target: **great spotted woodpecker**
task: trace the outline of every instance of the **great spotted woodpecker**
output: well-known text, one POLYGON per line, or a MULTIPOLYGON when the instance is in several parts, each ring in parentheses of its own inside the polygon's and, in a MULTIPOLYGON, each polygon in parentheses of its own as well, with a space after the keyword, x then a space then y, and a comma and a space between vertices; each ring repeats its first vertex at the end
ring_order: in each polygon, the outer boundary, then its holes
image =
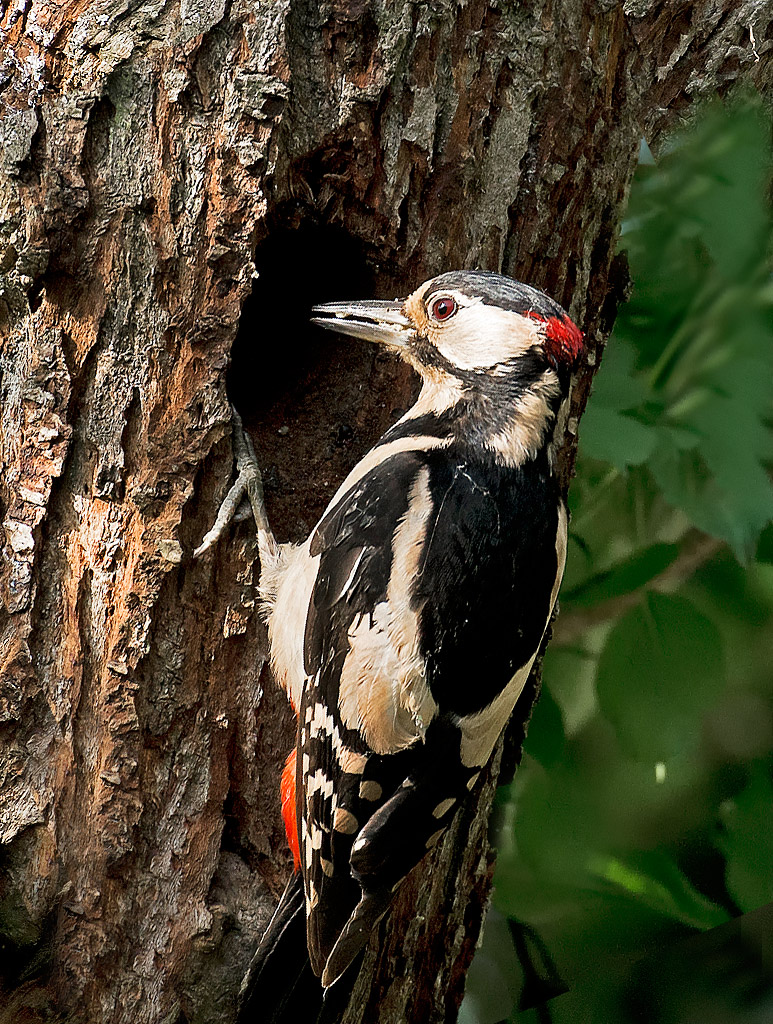
MULTIPOLYGON (((554 471, 554 437, 568 406, 571 375, 583 351, 582 334, 563 309, 544 293, 492 272, 451 272, 424 283, 404 301, 339 303, 315 307, 315 324, 389 347, 415 368, 424 382, 417 402, 349 473, 305 544, 276 546, 259 500, 256 508, 262 564, 260 588, 266 611, 273 671, 287 692, 298 717, 297 744, 283 775, 283 802, 288 838, 302 875, 309 959, 324 988, 332 985, 357 957, 406 876, 441 838, 487 762, 525 684, 555 604, 565 562, 567 514, 554 471)), ((290 904, 302 907, 297 887, 279 910, 274 931, 286 928, 290 904)))

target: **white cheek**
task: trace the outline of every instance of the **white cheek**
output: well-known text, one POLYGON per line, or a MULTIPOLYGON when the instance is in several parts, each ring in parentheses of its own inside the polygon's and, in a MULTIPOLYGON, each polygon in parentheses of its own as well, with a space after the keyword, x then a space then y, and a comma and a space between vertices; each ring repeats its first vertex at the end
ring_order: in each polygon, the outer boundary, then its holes
POLYGON ((431 339, 440 353, 453 364, 462 369, 486 369, 509 360, 541 342, 540 330, 538 323, 514 313, 479 303, 462 308, 445 326, 436 328, 430 332, 431 339))

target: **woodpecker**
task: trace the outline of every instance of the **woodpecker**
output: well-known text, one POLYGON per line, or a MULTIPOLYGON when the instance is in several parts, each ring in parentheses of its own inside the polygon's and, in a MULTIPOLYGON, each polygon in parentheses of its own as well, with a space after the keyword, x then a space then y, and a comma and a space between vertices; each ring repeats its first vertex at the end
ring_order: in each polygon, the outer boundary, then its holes
POLYGON ((567 512, 555 472, 554 443, 567 410, 572 373, 583 353, 583 335, 563 309, 543 292, 492 272, 447 272, 423 284, 405 300, 336 303, 314 307, 314 324, 385 346, 407 361, 423 379, 417 402, 347 475, 305 544, 276 545, 258 494, 255 502, 261 560, 260 592, 267 621, 272 666, 298 717, 297 743, 283 774, 283 807, 288 837, 302 880, 293 884, 278 911, 274 931, 285 933, 291 913, 304 913, 310 967, 327 990, 355 961, 407 875, 438 842, 469 795, 521 695, 555 605, 565 563, 567 512))

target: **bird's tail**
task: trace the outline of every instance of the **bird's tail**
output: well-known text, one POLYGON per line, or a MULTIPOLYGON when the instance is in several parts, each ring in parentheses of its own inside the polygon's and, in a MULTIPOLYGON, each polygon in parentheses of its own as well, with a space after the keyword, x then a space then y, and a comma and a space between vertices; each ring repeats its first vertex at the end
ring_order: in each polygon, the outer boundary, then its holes
POLYGON ((291 878, 255 954, 242 984, 237 1024, 294 1024, 317 1021, 322 1004, 323 990, 319 980, 312 972, 307 951, 305 909, 302 875, 297 871, 291 878))
POLYGON ((288 883, 242 983, 237 1024, 338 1024, 348 1004, 353 984, 361 967, 362 955, 357 956, 349 968, 335 984, 325 989, 312 970, 307 950, 305 902, 302 875, 296 871, 288 883))

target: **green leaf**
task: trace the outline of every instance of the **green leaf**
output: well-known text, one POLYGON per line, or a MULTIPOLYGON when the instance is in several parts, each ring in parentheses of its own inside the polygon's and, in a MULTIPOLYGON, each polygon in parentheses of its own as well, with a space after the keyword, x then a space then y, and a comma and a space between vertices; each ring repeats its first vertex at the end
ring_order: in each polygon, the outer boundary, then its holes
POLYGON ((517 793, 515 804, 517 854, 499 854, 503 868, 497 879, 497 904, 504 913, 526 921, 534 921, 542 912, 572 897, 578 888, 599 887, 598 882, 587 870, 588 855, 594 849, 598 831, 593 824, 592 791, 582 785, 571 765, 563 763, 547 771, 533 762, 529 762, 517 772, 514 788, 517 793), (536 884, 524 885, 523 878, 528 875, 533 875, 536 884))
POLYGON ((599 659, 596 684, 600 709, 615 728, 623 748, 642 761, 659 762, 695 745, 699 733, 702 712, 709 708, 722 691, 725 680, 722 640, 714 624, 684 598, 650 592, 642 604, 620 619, 611 630, 599 659))
MULTIPOLYGON (((549 646, 543 662, 543 690, 547 690, 560 708, 562 729, 561 742, 565 742, 566 734, 574 731, 596 712, 595 680, 596 660, 594 654, 581 648, 560 646, 553 641, 549 646)), ((539 750, 535 755, 544 765, 549 763, 539 750)))
POLYGON ((590 607, 619 596, 634 592, 656 577, 673 563, 679 552, 679 545, 675 544, 658 543, 650 546, 603 572, 595 574, 571 590, 562 592, 561 601, 564 606, 590 607))
POLYGON ((771 156, 769 121, 760 104, 745 99, 729 105, 712 104, 689 131, 675 137, 657 165, 638 170, 623 231, 634 284, 632 300, 621 309, 582 429, 580 472, 584 452, 621 470, 645 464, 666 499, 700 528, 729 543, 740 561, 752 557, 761 531, 773 517, 773 492, 767 468, 773 459, 773 296, 769 281, 768 248, 771 220, 766 190, 771 156))
POLYGON ((723 807, 723 823, 725 832, 718 842, 727 860, 726 881, 728 890, 741 910, 747 913, 773 900, 773 785, 768 767, 760 767, 747 787, 723 807))
POLYGON ((754 239, 764 246, 765 219, 759 217, 759 195, 767 188, 770 162, 770 153, 764 118, 747 104, 734 124, 732 132, 727 132, 725 111, 719 106, 714 107, 703 126, 703 132, 712 137, 712 147, 703 155, 708 166, 702 188, 694 200, 695 215, 701 222, 702 234, 717 265, 729 279, 737 279, 748 271, 750 258, 754 256, 754 239), (752 234, 744 236, 740 227, 752 234))
POLYGON ((464 997, 457 1020, 457 1024, 491 1024, 502 1021, 504 1016, 517 1001, 522 974, 507 921, 492 907, 486 917, 482 946, 472 963, 467 979, 464 997))
MULTIPOLYGON (((771 309, 763 319, 760 309, 748 308, 723 311, 714 324, 730 354, 725 361, 711 368, 708 363, 712 353, 699 354, 699 366, 689 369, 690 391, 684 380, 680 386, 682 396, 678 403, 678 417, 683 427, 689 428, 700 442, 692 454, 677 454, 674 449, 682 447, 675 438, 664 435, 657 454, 649 465, 667 497, 690 515, 696 525, 729 542, 741 561, 753 556, 759 534, 773 516, 773 489, 765 465, 773 455, 773 439, 767 419, 773 406, 773 338, 771 309)), ((673 405, 668 416, 677 416, 673 405)), ((684 365, 679 372, 689 374, 684 365)))
POLYGON ((543 683, 538 700, 532 713, 524 746, 524 750, 542 764, 546 766, 556 763, 563 756, 565 745, 565 737, 562 712, 548 687, 543 683))
POLYGON ((770 523, 763 531, 759 539, 756 555, 756 561, 765 563, 773 564, 773 523, 770 523))
POLYGON ((610 883, 623 889, 655 911, 688 925, 704 929, 715 927, 728 919, 728 913, 705 897, 691 885, 690 881, 665 852, 657 850, 634 853, 623 859, 609 855, 597 855, 592 858, 591 866, 602 877, 610 883))
POLYGON ((628 415, 622 414, 612 409, 590 404, 582 420, 582 443, 584 452, 592 458, 599 459, 610 463, 620 470, 624 470, 629 466, 640 465, 652 455, 657 443, 657 434, 651 427, 628 415))
POLYGON ((736 460, 746 471, 739 475, 736 469, 728 467, 727 478, 739 476, 737 484, 722 485, 726 482, 714 474, 705 459, 709 452, 703 445, 696 451, 680 451, 677 447, 663 444, 649 462, 649 468, 667 500, 687 514, 694 525, 713 536, 727 541, 740 561, 747 561, 754 553, 760 532, 773 516, 773 488, 763 468, 758 462, 748 460, 740 451, 736 460))
POLYGON ((644 379, 635 373, 636 351, 633 345, 625 339, 614 336, 605 347, 603 355, 603 370, 594 381, 592 407, 602 407, 619 411, 631 410, 640 406, 647 399, 647 387, 644 379))

